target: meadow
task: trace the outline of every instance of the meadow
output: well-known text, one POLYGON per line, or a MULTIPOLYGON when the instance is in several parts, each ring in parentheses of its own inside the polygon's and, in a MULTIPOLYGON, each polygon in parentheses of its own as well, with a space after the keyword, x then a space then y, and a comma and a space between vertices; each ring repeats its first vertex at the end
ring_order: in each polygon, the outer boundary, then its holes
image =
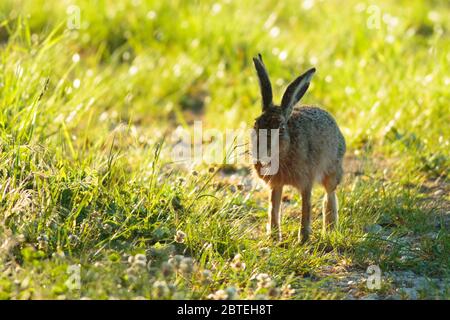
POLYGON ((0 299, 450 299, 450 108, 450 4, 447 0, 419 1, 322 0, 250 1, 54 0, 2 0, 0 10, 0 299), (309 242, 297 244, 297 234, 300 223, 301 199, 295 189, 287 189, 283 201, 283 242, 274 242, 265 235, 268 201, 267 189, 257 181, 248 164, 203 163, 199 161, 176 161, 170 156, 176 142, 169 139, 176 130, 191 130, 195 121, 202 121, 203 128, 226 129, 250 128, 261 111, 259 88, 251 58, 261 51, 272 78, 276 102, 291 79, 314 65, 318 70, 302 103, 320 105, 334 115, 347 141, 344 181, 339 188, 340 220, 335 232, 321 234, 321 186, 313 190, 313 233, 309 242))

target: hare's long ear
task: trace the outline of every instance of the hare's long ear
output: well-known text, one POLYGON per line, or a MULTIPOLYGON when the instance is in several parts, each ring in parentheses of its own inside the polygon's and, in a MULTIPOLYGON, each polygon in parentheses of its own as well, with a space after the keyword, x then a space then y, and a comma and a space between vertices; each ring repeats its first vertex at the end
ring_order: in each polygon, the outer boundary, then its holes
POLYGON ((258 57, 254 57, 253 60, 258 77, 262 98, 262 105, 263 111, 265 110, 273 104, 272 99, 273 101, 272 88, 271 83, 266 69, 264 63, 263 63, 261 54, 258 54, 258 57))
POLYGON ((306 92, 309 86, 312 77, 316 70, 315 68, 311 68, 303 74, 294 80, 287 88, 282 98, 281 106, 284 114, 287 119, 289 117, 295 105, 303 96, 306 92))

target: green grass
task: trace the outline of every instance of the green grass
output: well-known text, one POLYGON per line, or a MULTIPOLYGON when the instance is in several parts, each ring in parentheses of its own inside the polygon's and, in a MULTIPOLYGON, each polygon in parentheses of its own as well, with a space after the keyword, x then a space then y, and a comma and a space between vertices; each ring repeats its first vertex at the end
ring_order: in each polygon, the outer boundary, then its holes
POLYGON ((311 299, 348 298, 348 292, 339 286, 339 277, 355 273, 365 277, 368 265, 379 265, 384 275, 381 289, 372 292, 359 282, 352 295, 357 298, 375 292, 380 299, 397 294, 398 284, 386 275, 406 271, 445 283, 444 291, 430 287, 420 292, 419 298, 449 298, 450 232, 449 208, 450 128, 449 124, 450 8, 447 1, 376 1, 382 18, 379 28, 367 28, 369 1, 314 1, 311 8, 298 1, 226 1, 222 3, 203 1, 73 1, 80 9, 80 29, 67 29, 69 2, 5 0, 0 5, 0 299, 79 298, 183 298, 203 299, 214 297, 311 299), (283 210, 284 241, 279 245, 268 240, 264 233, 267 205, 267 191, 239 184, 251 178, 247 165, 224 166, 173 162, 171 134, 178 126, 190 129, 194 120, 203 120, 204 128, 228 128, 251 127, 260 110, 259 89, 250 58, 261 51, 273 81, 276 100, 293 77, 314 64, 318 71, 303 102, 321 105, 335 116, 348 143, 345 178, 338 192, 341 207, 339 228, 331 234, 321 236, 321 188, 314 190, 314 217, 312 241, 302 245, 296 243, 301 200, 294 190, 288 190, 283 210), (66 284, 69 266, 81 266, 81 288, 76 291, 66 284), (178 230, 186 234, 185 238, 174 241, 178 230), (269 274, 269 280, 257 274, 269 274))

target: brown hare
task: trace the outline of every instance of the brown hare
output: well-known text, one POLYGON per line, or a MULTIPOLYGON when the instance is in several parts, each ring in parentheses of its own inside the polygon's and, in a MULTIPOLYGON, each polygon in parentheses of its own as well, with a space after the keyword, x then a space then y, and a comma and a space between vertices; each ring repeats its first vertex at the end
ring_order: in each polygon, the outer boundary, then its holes
POLYGON ((267 226, 267 232, 281 241, 280 214, 280 208, 283 186, 290 185, 298 189, 302 197, 302 214, 299 238, 302 242, 307 240, 311 232, 311 193, 314 182, 319 182, 324 186, 326 193, 323 204, 323 230, 332 229, 337 222, 338 216, 338 205, 336 195, 336 188, 343 176, 343 159, 346 149, 345 140, 333 117, 326 111, 318 107, 308 106, 294 107, 305 93, 315 72, 315 68, 310 69, 293 81, 287 88, 282 98, 280 106, 274 105, 272 99, 272 89, 269 77, 260 54, 253 61, 258 75, 262 98, 262 114, 255 120, 254 131, 256 137, 253 142, 257 154, 255 168, 259 177, 265 181, 271 190, 270 198, 269 219, 267 226), (278 158, 278 166, 276 172, 269 172, 265 169, 268 164, 263 162, 260 157, 260 151, 263 146, 273 152, 270 159, 278 158), (276 148, 271 144, 263 142, 261 131, 269 137, 278 136, 276 148))

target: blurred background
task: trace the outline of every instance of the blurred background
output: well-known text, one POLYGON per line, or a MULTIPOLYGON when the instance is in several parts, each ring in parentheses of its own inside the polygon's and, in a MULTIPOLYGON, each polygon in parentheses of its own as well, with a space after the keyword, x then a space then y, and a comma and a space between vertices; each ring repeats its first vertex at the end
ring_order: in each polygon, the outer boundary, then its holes
POLYGON ((78 119, 90 114, 99 121, 95 128, 100 134, 109 129, 107 124, 120 121, 138 126, 161 128, 170 125, 188 125, 192 119, 201 117, 207 125, 221 128, 238 126, 243 122, 249 125, 259 113, 259 93, 251 59, 258 51, 264 55, 274 86, 275 98, 279 99, 289 81, 310 66, 315 66, 318 70, 311 88, 303 102, 322 105, 336 116, 350 145, 356 147, 385 138, 394 139, 399 135, 417 139, 436 152, 448 137, 449 53, 449 22, 446 18, 450 9, 447 1, 347 1, 344 6, 340 1, 177 1, 37 1, 5 0, 0 6, 0 40, 5 48, 2 69, 15 70, 19 64, 23 69, 38 68, 37 72, 25 73, 21 81, 29 87, 38 86, 42 78, 49 77, 51 89, 59 91, 57 104, 44 106, 57 109, 37 115, 37 120, 53 127, 55 113, 65 116, 72 114, 68 127, 77 126, 78 119), (11 46, 23 48, 13 52, 11 46))

